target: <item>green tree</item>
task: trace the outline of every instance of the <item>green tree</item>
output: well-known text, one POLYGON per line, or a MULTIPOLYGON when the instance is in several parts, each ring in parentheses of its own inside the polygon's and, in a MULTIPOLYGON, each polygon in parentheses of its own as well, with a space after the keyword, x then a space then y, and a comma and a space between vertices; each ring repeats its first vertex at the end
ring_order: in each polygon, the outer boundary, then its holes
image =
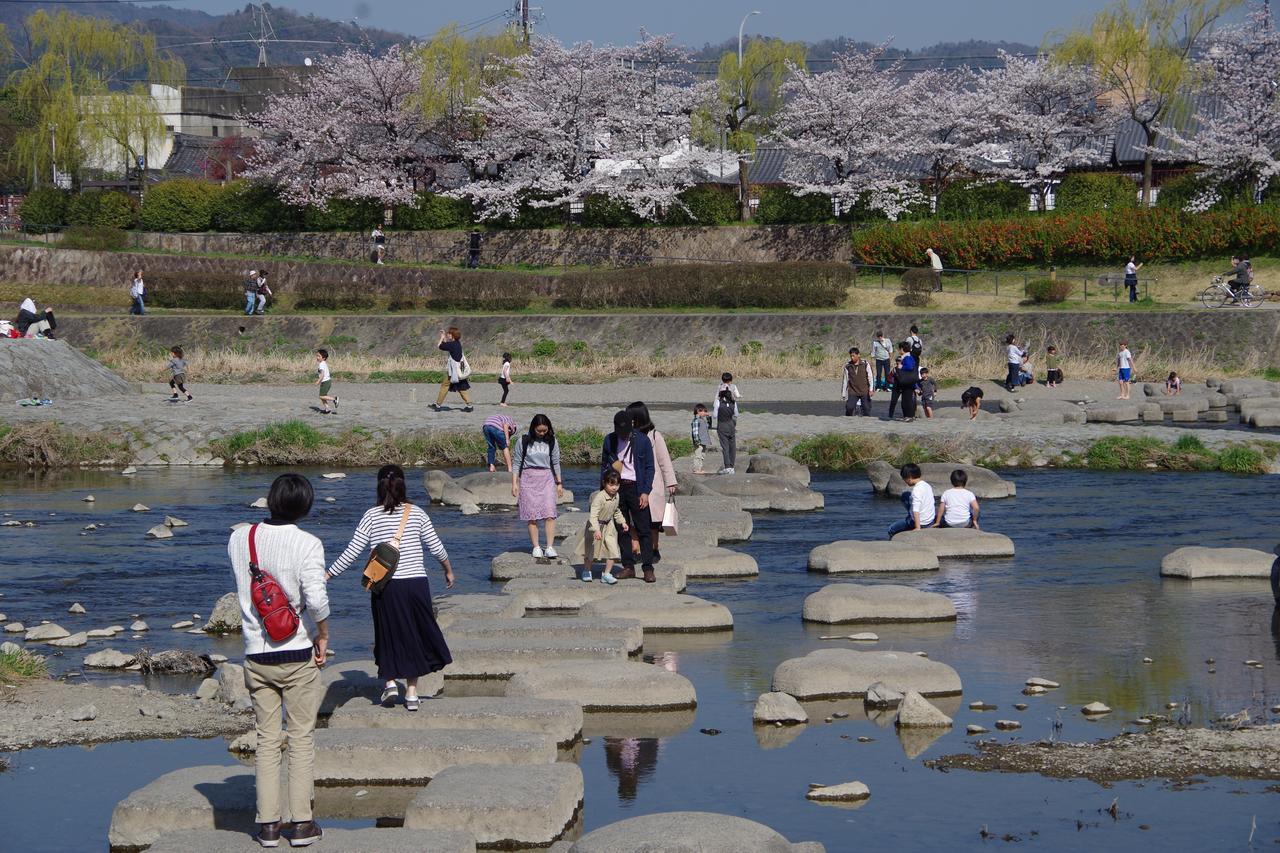
POLYGON ((138 80, 175 85, 184 78, 182 63, 157 47, 154 37, 132 27, 61 12, 51 15, 41 9, 25 19, 25 50, 16 51, 17 68, 8 79, 16 100, 30 112, 30 125, 19 130, 11 153, 21 170, 51 177, 54 164, 61 171, 76 175, 88 156, 100 155, 114 145, 123 145, 130 157, 138 156, 134 149, 146 148, 158 124, 160 134, 164 129, 146 85, 138 80))
POLYGON ((1107 92, 1106 98, 1143 129, 1146 148, 1143 167, 1142 200, 1144 206, 1150 203, 1155 145, 1160 141, 1162 126, 1187 116, 1186 94, 1196 81, 1195 55, 1213 26, 1226 12, 1240 5, 1243 0, 1143 0, 1137 8, 1122 0, 1097 14, 1090 29, 1071 33, 1056 46, 1055 54, 1059 61, 1091 65, 1107 92))
POLYGON ((723 132, 725 147, 738 155, 740 217, 743 222, 750 219, 748 158, 755 151, 757 139, 771 129, 776 112, 782 105, 780 90, 790 66, 804 66, 806 54, 805 44, 774 39, 752 39, 744 48, 741 64, 735 51, 724 53, 719 65, 715 101, 697 118, 695 131, 705 144, 714 147, 719 144, 719 136, 723 132))
POLYGON ((479 35, 469 39, 460 33, 455 23, 438 30, 430 39, 418 46, 416 54, 422 69, 419 105, 425 117, 437 131, 443 143, 472 137, 482 132, 482 118, 473 106, 483 88, 496 74, 505 73, 494 59, 511 57, 527 52, 528 48, 512 29, 497 35, 479 35))

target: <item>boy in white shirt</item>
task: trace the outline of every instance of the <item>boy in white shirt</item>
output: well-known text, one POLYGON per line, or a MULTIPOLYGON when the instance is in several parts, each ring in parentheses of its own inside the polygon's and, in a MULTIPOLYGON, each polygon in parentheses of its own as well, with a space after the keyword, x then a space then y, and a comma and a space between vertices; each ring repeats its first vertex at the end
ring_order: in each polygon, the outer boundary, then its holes
POLYGON ((890 540, 899 533, 912 530, 918 530, 934 525, 936 519, 935 498, 932 487, 923 479, 920 467, 914 463, 908 463, 900 468, 900 475, 910 489, 902 494, 902 500, 907 512, 907 517, 891 526, 888 532, 890 540))
POLYGON ((1121 340, 1120 349, 1117 358, 1117 380, 1120 392, 1116 399, 1125 400, 1130 399, 1130 387, 1132 376, 1134 360, 1131 352, 1127 347, 1127 343, 1121 340))
POLYGON ((322 348, 315 351, 317 381, 315 385, 319 385, 319 397, 321 404, 320 413, 327 414, 336 412, 339 402, 337 395, 330 395, 332 383, 330 369, 328 363, 329 352, 322 348), (333 408, 328 408, 331 403, 333 408))
POLYGON ((967 474, 963 469, 956 469, 950 476, 951 488, 943 492, 935 527, 968 528, 978 529, 979 504, 973 492, 967 489, 967 474))

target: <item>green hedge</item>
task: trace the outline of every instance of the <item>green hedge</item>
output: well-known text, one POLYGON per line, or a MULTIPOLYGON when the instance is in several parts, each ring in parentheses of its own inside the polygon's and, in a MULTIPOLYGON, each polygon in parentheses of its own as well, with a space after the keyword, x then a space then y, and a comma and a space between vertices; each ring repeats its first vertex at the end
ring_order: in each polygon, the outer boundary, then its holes
POLYGON ((383 206, 375 201, 361 200, 333 199, 324 208, 312 207, 306 208, 303 215, 304 227, 306 231, 364 231, 383 221, 383 206))
POLYGON ((797 195, 786 189, 778 187, 765 187, 760 194, 760 201, 754 216, 754 221, 764 225, 787 224, 810 224, 827 222, 834 219, 831 198, 820 194, 797 195))
POLYGON ((29 233, 46 233, 56 230, 66 222, 66 213, 68 202, 68 193, 52 187, 39 187, 28 194, 20 206, 18 213, 23 223, 23 230, 29 233))
POLYGON ((1067 300, 1072 293, 1073 287, 1071 281, 1044 278, 1030 281, 1026 284, 1025 293, 1029 300, 1034 303, 1061 303, 1067 300))
POLYGON ((470 201, 466 199, 455 199, 431 193, 421 193, 413 206, 398 206, 393 211, 393 226, 398 229, 413 230, 464 229, 470 227, 472 220, 472 211, 470 201))
POLYGON ((558 307, 595 309, 612 308, 676 308, 680 307, 759 308, 833 308, 842 305, 854 280, 852 267, 837 263, 799 262, 756 264, 696 264, 586 272, 571 272, 559 277, 555 302, 558 307))
POLYGON ((219 231, 246 233, 261 233, 281 231, 301 231, 303 226, 303 213, 300 208, 283 202, 274 188, 244 180, 237 180, 220 187, 212 206, 212 228, 219 231))
POLYGON ((708 185, 703 185, 690 188, 680 193, 679 197, 684 207, 674 205, 668 208, 662 218, 662 224, 672 226, 703 226, 726 225, 736 222, 738 218, 738 206, 734 190, 708 185))
POLYGON ((167 308, 218 309, 237 309, 243 312, 244 298, 241 281, 225 275, 201 273, 177 273, 151 272, 146 275, 148 305, 167 308))
POLYGON ((645 224, 645 220, 633 211, 630 206, 623 202, 606 196, 593 195, 586 199, 579 221, 582 226, 602 228, 619 227, 638 227, 645 224))
POLYGON ((119 228, 101 226, 73 225, 65 231, 59 245, 63 248, 96 251, 118 251, 127 248, 129 237, 125 231, 119 228))
POLYGON ((215 202, 221 191, 220 186, 195 179, 174 179, 157 184, 145 193, 141 211, 141 224, 146 230, 169 232, 198 232, 211 230, 215 202))
POLYGON ((1029 197, 1026 190, 1006 181, 979 182, 956 182, 944 188, 938 196, 937 218, 951 220, 973 220, 1018 216, 1028 213, 1029 197))
POLYGON ((311 280, 293 286, 296 308, 304 310, 368 310, 376 305, 376 293, 371 290, 368 283, 345 280, 311 280))
POLYGON ((140 206, 133 196, 117 191, 100 191, 98 192, 82 192, 71 197, 68 203, 66 213, 66 223, 75 226, 85 226, 99 228, 128 229, 136 227, 140 218, 140 206))
POLYGON ((1121 264, 1131 253, 1150 260, 1172 261, 1213 257, 1224 258, 1239 250, 1259 254, 1280 252, 1280 220, 1273 206, 1240 206, 1196 215, 1165 209, 1136 209, 1087 214, 1047 214, 1004 220, 906 222, 863 229, 853 232, 854 255, 859 262, 873 265, 914 266, 928 246, 940 250, 951 268, 1001 268, 1076 263, 1121 264))
POLYGON ((1079 173, 1066 176, 1062 181, 1055 195, 1055 209, 1062 212, 1083 213, 1136 208, 1138 204, 1138 187, 1132 179, 1123 175, 1103 173, 1079 173))

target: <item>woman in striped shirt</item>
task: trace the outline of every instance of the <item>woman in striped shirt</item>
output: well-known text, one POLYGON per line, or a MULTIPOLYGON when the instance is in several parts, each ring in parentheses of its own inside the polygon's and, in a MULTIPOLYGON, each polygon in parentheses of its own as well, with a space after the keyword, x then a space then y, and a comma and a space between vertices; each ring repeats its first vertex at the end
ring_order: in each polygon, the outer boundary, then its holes
POLYGON ((392 706, 398 697, 397 679, 406 680, 404 703, 408 711, 418 711, 417 683, 420 677, 440 670, 453 660, 435 618, 429 583, 424 562, 424 554, 429 553, 443 565, 447 589, 454 587, 454 575, 448 555, 427 514, 420 508, 407 502, 404 470, 399 465, 385 465, 377 473, 377 504, 363 515, 348 546, 327 571, 328 578, 336 577, 379 544, 393 542, 404 517, 404 530, 399 546, 399 559, 394 575, 381 592, 371 596, 375 643, 374 655, 380 677, 386 683, 381 698, 382 705, 392 706))

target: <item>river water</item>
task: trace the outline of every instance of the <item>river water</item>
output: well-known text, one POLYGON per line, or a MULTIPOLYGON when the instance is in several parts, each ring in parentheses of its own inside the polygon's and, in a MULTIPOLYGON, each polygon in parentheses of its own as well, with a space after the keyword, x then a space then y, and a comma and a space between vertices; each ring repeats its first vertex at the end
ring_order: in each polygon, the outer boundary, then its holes
MULTIPOLYGON (((1029 776, 934 771, 921 761, 970 748, 964 725, 1018 718, 1024 729, 1000 738, 1043 739, 1061 719, 1063 740, 1088 740, 1136 729, 1130 721, 1171 701, 1188 704, 1194 725, 1247 708, 1256 719, 1280 699, 1280 647, 1266 581, 1165 582, 1158 573, 1161 556, 1182 544, 1232 545, 1270 550, 1276 541, 1255 512, 1278 496, 1272 479, 1203 474, 1018 471, 1018 498, 983 503, 983 526, 1012 536, 1019 556, 1008 560, 944 562, 941 572, 883 578, 950 595, 960 614, 955 625, 874 626, 882 641, 870 648, 922 651, 958 670, 965 686, 960 709, 976 698, 999 706, 998 713, 954 712, 956 727, 933 743, 900 744, 894 730, 857 717, 824 724, 825 706, 811 706, 812 724, 797 730, 753 730, 750 710, 779 662, 832 644, 819 636, 843 631, 804 626, 799 617, 804 597, 826 583, 804 569, 809 549, 838 538, 877 538, 900 513, 898 502, 874 498, 863 476, 815 475, 814 487, 826 495, 826 511, 810 514, 757 514, 753 539, 742 545, 761 565, 758 580, 689 584, 689 593, 722 602, 735 614, 732 636, 646 640, 645 650, 692 679, 700 699, 694 723, 682 733, 660 739, 594 738, 583 750, 587 830, 634 815, 666 810, 709 810, 743 815, 770 825, 794 841, 821 840, 831 852, 877 846, 972 849, 1015 842, 982 838, 981 829, 1047 850, 1243 849, 1256 816, 1255 846, 1280 842, 1277 796, 1265 783, 1218 779, 1175 785, 1158 781, 1110 786, 1029 776), (831 784, 856 779, 869 785, 873 797, 858 809, 815 805, 803 800, 810 781, 831 784), (1062 688, 1040 697, 1021 697, 1022 682, 1033 675, 1060 681, 1062 688), (1097 699, 1116 710, 1103 720, 1087 722, 1077 709, 1097 699), (1118 797, 1118 819, 1103 812, 1118 797), (1248 658, 1265 662, 1261 670, 1241 665, 1248 658)), ((48 617, 73 630, 129 623, 137 613, 153 627, 142 639, 119 636, 117 648, 188 648, 239 657, 239 638, 211 639, 168 629, 169 624, 208 611, 230 584, 224 548, 229 525, 261 515, 246 505, 266 492, 273 470, 143 471, 135 476, 80 472, 11 479, 0 501, 0 514, 37 523, 37 528, 0 528, 0 611, 29 624, 48 617), (168 513, 190 522, 169 541, 146 541, 142 533, 168 513), (65 614, 75 600, 87 607, 86 617, 65 614), (140 501, 153 512, 129 512, 140 501)), ((197 763, 234 763, 220 739, 28 750, 0 778, 0 851, 103 850, 114 803, 162 772, 197 763)), ((503 549, 527 546, 522 525, 509 513, 466 517, 438 506, 431 514, 459 572, 458 592, 489 592, 488 560, 503 549)), ((316 510, 304 526, 321 536, 332 560, 373 496, 372 472, 353 469, 342 482, 318 479, 316 510)), ((365 597, 353 572, 334 583, 333 645, 341 660, 368 657, 372 639, 365 597)), ((52 660, 56 672, 72 671, 101 642, 52 660)), ((590 492, 594 473, 577 469, 566 477, 579 496, 590 492)), ((414 474, 411 497, 424 498, 420 477, 414 474)), ((137 676, 90 675, 101 682, 137 676)), ((193 683, 163 685, 189 691, 193 683)))

